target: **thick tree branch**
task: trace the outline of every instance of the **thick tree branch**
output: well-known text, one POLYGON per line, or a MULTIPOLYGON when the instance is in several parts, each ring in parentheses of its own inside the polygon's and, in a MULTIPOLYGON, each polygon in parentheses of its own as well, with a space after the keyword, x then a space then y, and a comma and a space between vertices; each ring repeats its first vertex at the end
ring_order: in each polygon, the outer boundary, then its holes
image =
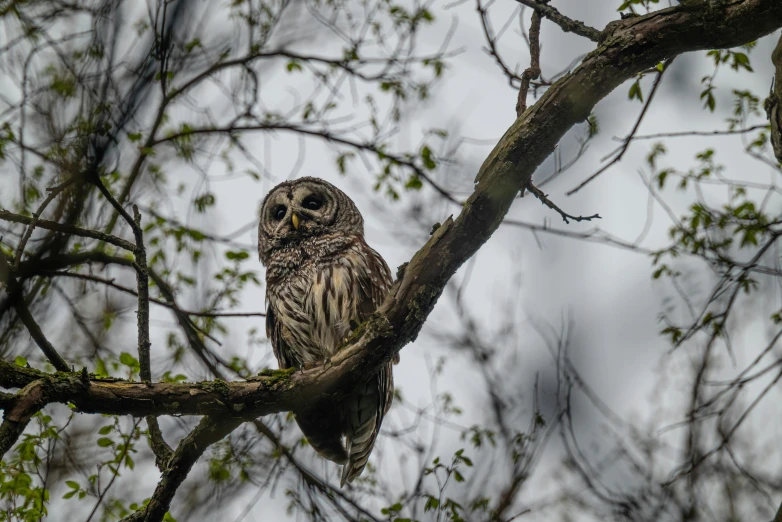
POLYGON ((765 103, 765 107, 771 128, 771 132, 770 139, 775 156, 777 160, 782 163, 782 111, 779 106, 782 101, 782 37, 780 37, 776 47, 772 53, 771 59, 775 67, 775 73, 770 94, 765 103))
POLYGON ((15 395, 11 404, 6 407, 3 418, 3 422, 0 426, 0 460, 7 452, 15 443, 24 430, 32 416, 40 410, 46 403, 45 390, 42 382, 38 381, 33 381, 22 389, 15 395))

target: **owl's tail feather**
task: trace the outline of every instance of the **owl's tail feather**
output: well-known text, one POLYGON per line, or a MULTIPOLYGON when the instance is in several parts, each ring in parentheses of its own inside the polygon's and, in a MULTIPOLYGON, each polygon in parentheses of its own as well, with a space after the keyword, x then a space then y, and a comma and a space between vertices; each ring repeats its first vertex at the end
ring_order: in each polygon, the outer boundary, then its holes
POLYGON ((296 415, 296 421, 308 442, 317 453, 323 457, 338 464, 345 464, 348 460, 348 454, 343 446, 341 433, 340 416, 338 411, 332 411, 325 404, 323 408, 316 408, 305 413, 296 415))
POLYGON ((347 482, 351 482, 360 475, 366 465, 375 442, 384 415, 390 405, 391 395, 393 391, 393 384, 390 365, 386 368, 382 368, 377 377, 360 386, 346 399, 344 412, 346 424, 346 447, 349 458, 343 469, 340 484, 341 488, 347 482))

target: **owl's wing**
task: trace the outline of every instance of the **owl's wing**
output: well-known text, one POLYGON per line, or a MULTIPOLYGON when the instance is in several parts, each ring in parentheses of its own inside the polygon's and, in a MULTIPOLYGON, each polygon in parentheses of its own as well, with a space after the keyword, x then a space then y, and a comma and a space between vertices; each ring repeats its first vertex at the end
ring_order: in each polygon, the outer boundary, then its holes
MULTIPOLYGON (((393 397, 393 381, 392 364, 388 363, 381 368, 376 376, 359 385, 345 401, 346 447, 349 458, 343 469, 340 485, 350 482, 361 473, 367 462, 385 414, 389 408, 393 397)), ((387 265, 377 252, 361 241, 360 255, 363 262, 354 268, 357 281, 356 309, 358 314, 357 322, 365 322, 385 298, 392 283, 391 273, 387 265)))
MULTIPOLYGON (((391 272, 385 260, 373 249, 364 243, 363 247, 366 258, 366 263, 363 270, 358 270, 358 284, 360 289, 357 307, 359 317, 357 319, 360 324, 369 319, 371 315, 384 301, 393 283, 391 272)), ((381 395, 384 399, 383 414, 390 408, 390 400, 393 393, 393 385, 392 376, 380 383, 384 386, 390 383, 390 389, 384 389, 381 395)), ((394 357, 393 363, 399 363, 399 354, 394 357)), ((390 366, 388 372, 390 377, 391 373, 390 366)), ((384 366, 380 372, 386 371, 384 366)))
POLYGON ((277 320, 273 306, 269 303, 267 307, 266 318, 266 333, 271 342, 273 351, 278 363, 279 369, 286 369, 294 366, 291 350, 284 338, 283 331, 283 326, 281 321, 277 320))

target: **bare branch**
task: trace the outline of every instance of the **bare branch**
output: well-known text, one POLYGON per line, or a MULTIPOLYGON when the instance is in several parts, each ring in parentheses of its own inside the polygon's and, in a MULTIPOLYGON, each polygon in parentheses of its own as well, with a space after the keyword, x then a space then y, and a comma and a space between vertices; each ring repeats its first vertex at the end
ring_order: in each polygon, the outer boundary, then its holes
POLYGON ((556 24, 565 32, 571 32, 589 39, 595 42, 599 42, 602 35, 602 32, 583 23, 577 20, 573 20, 560 12, 552 6, 537 1, 539 0, 515 0, 519 3, 535 10, 535 12, 550 20, 556 24))
POLYGON ((540 12, 535 10, 532 15, 531 24, 529 32, 530 62, 530 66, 521 74, 521 84, 519 90, 516 107, 516 113, 518 118, 526 109, 526 99, 531 80, 539 78, 541 74, 540 61, 540 31, 541 25, 540 12))
POLYGON ((49 204, 60 194, 71 185, 79 179, 75 176, 54 187, 48 189, 49 194, 39 206, 32 218, 18 246, 12 265, 13 271, 17 270, 27 242, 31 236, 41 215, 49 204))
POLYGON ((14 445, 18 438, 24 430, 32 416, 40 410, 46 403, 46 399, 43 384, 38 381, 33 381, 22 389, 15 395, 11 404, 7 406, 4 413, 2 425, 0 425, 0 459, 5 455, 10 448, 14 445))
POLYGON ((649 108, 661 82, 664 73, 670 66, 674 58, 670 58, 664 65, 663 69, 658 72, 649 95, 630 133, 624 138, 623 143, 613 154, 615 154, 611 161, 589 177, 575 188, 566 193, 571 196, 600 175, 622 159, 634 137, 643 119, 649 108))
MULTIPOLYGON (((170 301, 149 297, 149 301, 169 309, 175 312, 197 317, 265 317, 266 313, 256 312, 202 312, 183 309, 170 301)), ((92 275, 75 272, 55 271, 38 271, 36 274, 47 277, 67 277, 89 281, 108 286, 117 290, 137 297, 139 295, 137 291, 127 287, 117 284, 114 280, 92 275)), ((114 257, 110 262, 130 266, 131 262, 123 263, 119 261, 128 261, 121 258, 114 257)))
POLYGON ((598 213, 590 216, 573 216, 567 213, 562 210, 548 198, 547 194, 546 194, 530 182, 526 188, 538 199, 546 206, 558 212, 565 222, 567 224, 571 220, 578 222, 585 221, 590 221, 594 219, 601 219, 598 213))
POLYGON ((33 317, 25 301, 21 286, 14 276, 9 263, 4 252, 0 248, 0 281, 5 285, 8 294, 8 298, 13 305, 19 317, 40 349, 56 369, 60 371, 69 371, 70 367, 49 341, 43 333, 40 327, 33 317))
POLYGON ((159 521, 163 519, 177 490, 188 474, 192 467, 209 447, 223 438, 239 426, 243 422, 235 418, 217 417, 205 417, 193 431, 180 442, 176 450, 172 455, 149 502, 144 508, 125 518, 123 522, 159 521))
POLYGON ((54 221, 42 220, 16 214, 0 209, 0 220, 31 225, 34 223, 36 227, 71 235, 99 240, 122 248, 131 252, 135 250, 135 246, 131 243, 121 238, 94 230, 86 229, 54 221))

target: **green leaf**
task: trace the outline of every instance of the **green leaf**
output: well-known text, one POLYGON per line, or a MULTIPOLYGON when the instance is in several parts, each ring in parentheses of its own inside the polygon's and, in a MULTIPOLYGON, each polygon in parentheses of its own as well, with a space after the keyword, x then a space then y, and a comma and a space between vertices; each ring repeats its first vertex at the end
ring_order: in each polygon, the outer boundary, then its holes
POLYGON ((28 363, 27 362, 26 358, 22 356, 16 356, 15 361, 16 366, 26 367, 28 363))
POLYGON ((126 366, 134 368, 139 368, 140 366, 139 361, 134 357, 130 354, 126 352, 122 352, 119 359, 120 363, 126 366))
POLYGON ((69 488, 77 490, 80 489, 80 485, 76 482, 71 480, 67 480, 69 481, 66 481, 66 484, 69 488))
POLYGON ((424 145, 421 150, 420 155, 423 161, 425 168, 431 170, 436 168, 436 163, 432 157, 432 151, 428 146, 424 145))
POLYGON ((98 439, 97 444, 101 447, 108 447, 113 445, 114 441, 109 438, 105 437, 101 437, 103 438, 98 439))
POLYGON ((106 435, 111 432, 112 428, 112 426, 110 425, 106 425, 101 428, 98 433, 101 435, 106 435))
POLYGON ((419 190, 424 186, 420 178, 416 173, 412 173, 409 178, 405 185, 405 189, 415 190, 419 190))
POLYGON ((643 96, 640 84, 640 80, 636 80, 630 88, 629 90, 628 97, 630 100, 637 99, 641 102, 643 102, 643 96))
POLYGON ((244 251, 228 251, 225 253, 225 257, 230 260, 243 260, 249 258, 249 253, 244 251))
POLYGON ((301 65, 296 61, 295 60, 291 60, 287 65, 286 67, 288 72, 298 71, 302 71, 303 69, 301 65))

